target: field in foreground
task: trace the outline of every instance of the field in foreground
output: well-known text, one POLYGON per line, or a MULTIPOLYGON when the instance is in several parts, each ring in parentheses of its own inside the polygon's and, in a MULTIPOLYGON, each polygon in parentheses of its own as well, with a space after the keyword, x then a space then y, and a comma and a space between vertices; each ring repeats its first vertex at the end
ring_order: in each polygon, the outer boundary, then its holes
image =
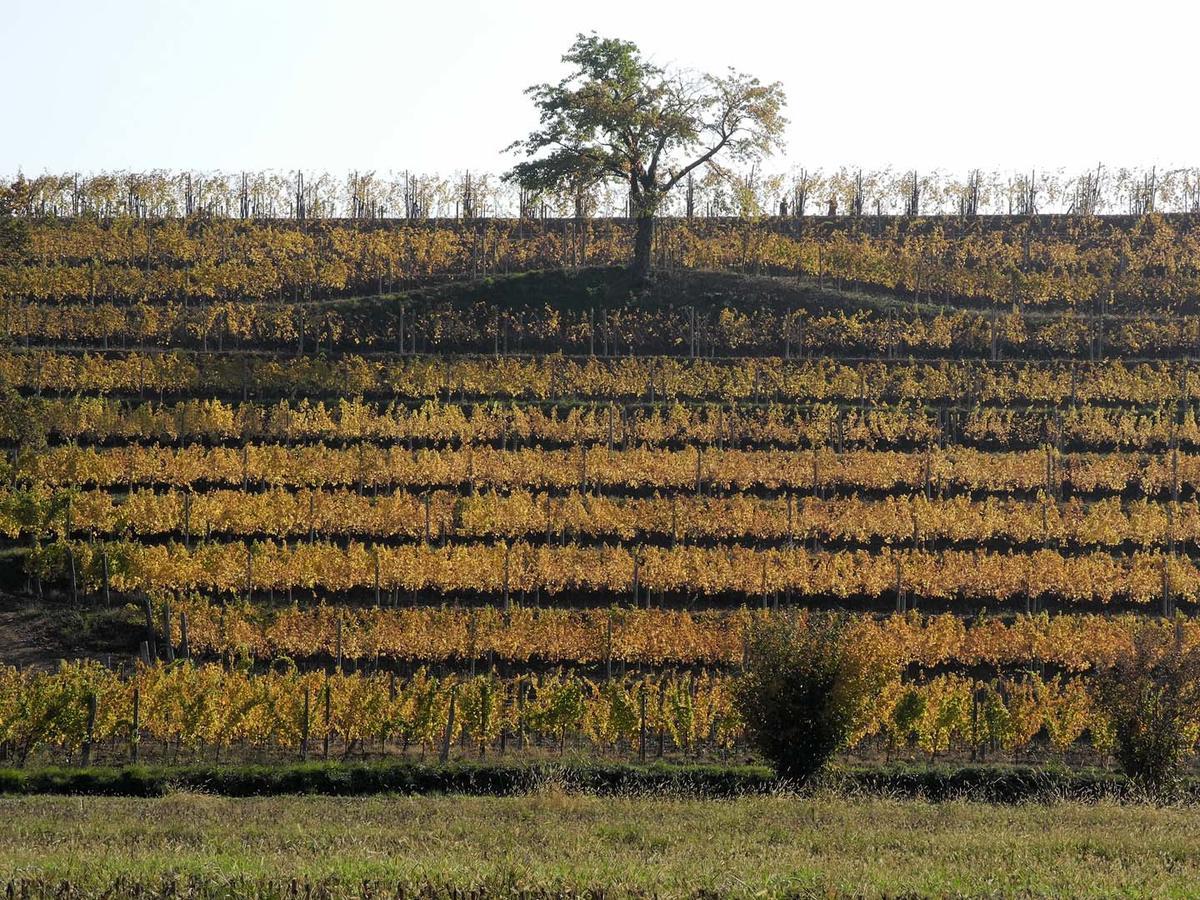
POLYGON ((999 807, 987 804, 773 797, 718 801, 589 797, 551 793, 522 797, 284 798, 238 800, 182 793, 155 800, 63 797, 0 799, 0 891, 12 880, 31 879, 48 887, 70 881, 75 895, 97 894, 119 882, 128 893, 143 885, 152 896, 174 881, 176 893, 216 896, 361 895, 391 896, 418 891, 476 890, 489 894, 514 894, 520 891, 675 896, 711 893, 722 895, 1089 895, 1186 896, 1200 883, 1200 808, 1058 804, 999 807))

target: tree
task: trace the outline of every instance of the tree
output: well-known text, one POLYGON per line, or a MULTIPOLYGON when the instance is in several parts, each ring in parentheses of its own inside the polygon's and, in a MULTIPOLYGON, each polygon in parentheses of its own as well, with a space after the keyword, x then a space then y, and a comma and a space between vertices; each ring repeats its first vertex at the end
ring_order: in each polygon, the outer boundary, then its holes
POLYGON ((0 184, 0 265, 16 264, 20 262, 28 244, 28 230, 24 221, 17 216, 15 206, 16 190, 0 184))
POLYGON ((1184 646, 1178 634, 1173 638, 1162 629, 1144 627, 1135 632, 1132 651, 1096 675, 1096 697, 1099 708, 1108 717, 1115 740, 1117 758, 1126 774, 1143 786, 1153 791, 1168 789, 1181 770, 1183 760, 1194 747, 1200 734, 1200 649, 1184 646))
POLYGON ((580 34, 562 60, 576 68, 557 84, 542 83, 527 89, 540 114, 540 127, 507 149, 527 155, 505 176, 530 191, 580 190, 616 179, 628 186, 631 216, 637 221, 632 269, 636 279, 643 282, 650 274, 655 218, 669 192, 688 175, 721 155, 741 162, 756 159, 782 145, 784 92, 780 83, 765 84, 732 69, 724 76, 671 71, 648 62, 633 42, 601 37, 580 34))
POLYGON ((746 647, 746 670, 735 686, 735 704, 753 744, 783 777, 803 782, 819 772, 836 752, 851 744, 871 719, 877 695, 899 674, 895 662, 869 650, 865 642, 856 638, 844 617, 815 613, 792 622, 780 619, 756 623, 746 647))

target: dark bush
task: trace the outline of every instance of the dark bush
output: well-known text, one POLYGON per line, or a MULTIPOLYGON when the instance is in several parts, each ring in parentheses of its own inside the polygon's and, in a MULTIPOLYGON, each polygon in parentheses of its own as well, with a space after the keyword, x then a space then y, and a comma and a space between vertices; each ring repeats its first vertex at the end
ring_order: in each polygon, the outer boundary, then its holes
POLYGON ((751 741, 782 777, 804 782, 820 771, 836 752, 848 745, 867 720, 876 697, 889 680, 897 676, 894 664, 870 653, 854 640, 847 619, 832 615, 807 615, 795 619, 758 622, 748 638, 745 672, 735 688, 735 702, 751 741))
POLYGON ((1184 647, 1180 638, 1158 628, 1140 628, 1134 635, 1132 652, 1122 656, 1114 665, 1096 674, 1096 699, 1100 709, 1107 717, 1112 731, 1116 758, 1127 775, 1145 788, 1157 792, 1171 788, 1179 779, 1184 761, 1195 745, 1200 717, 1200 650, 1184 647))

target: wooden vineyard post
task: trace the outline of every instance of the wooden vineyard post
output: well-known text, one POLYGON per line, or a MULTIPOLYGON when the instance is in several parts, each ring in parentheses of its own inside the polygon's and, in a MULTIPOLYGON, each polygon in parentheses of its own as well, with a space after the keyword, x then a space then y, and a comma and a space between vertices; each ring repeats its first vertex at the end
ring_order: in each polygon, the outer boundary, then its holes
POLYGON ((760 582, 761 601, 763 610, 767 609, 768 596, 767 585, 767 558, 765 552, 762 556, 760 582))
POLYGON ((606 627, 606 680, 611 682, 612 678, 613 633, 613 611, 611 608, 608 612, 606 627))
POLYGON ((335 671, 340 675, 343 667, 343 642, 342 638, 343 628, 343 623, 340 618, 336 621, 335 642, 335 671))
POLYGON ((329 759, 330 741, 331 703, 331 684, 327 675, 324 684, 324 725, 323 748, 323 759, 329 759))
POLYGON ((525 750, 526 740, 525 721, 524 710, 527 685, 523 676, 518 679, 517 692, 517 728, 518 750, 521 751, 525 750))
POLYGON ((1164 556, 1162 562, 1161 574, 1162 584, 1162 616, 1168 618, 1174 616, 1174 606, 1171 592, 1171 588, 1168 557, 1164 556))
POLYGON ((640 695, 640 716, 639 739, 639 762, 645 763, 647 754, 647 701, 644 683, 640 695))
POLYGON ((1172 478, 1172 498, 1174 502, 1178 503, 1179 499, 1178 453, 1178 448, 1173 441, 1171 466, 1172 478))
POLYGON ((305 684, 303 710, 301 728, 300 757, 301 761, 306 761, 308 756, 308 750, 310 726, 310 688, 305 684))
POLYGON ((314 516, 314 501, 315 493, 310 486, 308 500, 308 543, 312 545, 315 539, 314 516))
POLYGON ((172 664, 175 660, 175 654, 172 635, 171 606, 169 601, 164 601, 162 615, 163 629, 164 651, 167 662, 172 664))
POLYGON ((133 698, 132 717, 130 739, 130 759, 133 764, 137 764, 139 752, 140 734, 140 687, 135 685, 133 693, 133 698))
POLYGON ((1174 509, 1174 503, 1166 504, 1167 520, 1167 533, 1166 537, 1167 549, 1167 559, 1174 559, 1175 553, 1174 509))
POLYGON ((906 611, 906 600, 903 589, 901 564, 898 558, 895 562, 895 588, 896 612, 903 615, 906 611))
POLYGON ((472 609, 470 613, 468 624, 468 629, 469 647, 468 651, 470 659, 469 665, 470 677, 474 678, 476 674, 476 663, 478 654, 477 645, 477 632, 478 628, 476 610, 472 609))
POLYGON ((245 598, 248 603, 251 600, 253 587, 253 562, 252 549, 250 544, 247 540, 246 546, 245 569, 245 598))
POLYGON ((977 679, 972 679, 972 686, 971 734, 971 762, 978 762, 978 756, 979 744, 978 735, 978 725, 980 701, 980 691, 979 684, 977 679))
POLYGON ((143 596, 143 610, 145 622, 146 637, 145 641, 147 649, 147 665, 151 661, 157 658, 157 651, 151 602, 149 595, 143 596))
POLYGON ((794 548, 794 498, 790 489, 786 493, 787 515, 787 530, 786 534, 787 540, 787 545, 789 549, 794 548))
POLYGON ((377 545, 373 549, 374 581, 374 600, 376 607, 380 606, 381 600, 380 565, 379 550, 377 545))
POLYGON ((505 549, 503 575, 503 609, 506 614, 511 610, 510 590, 510 567, 511 547, 510 543, 505 541, 505 549))
POLYGON ((449 759, 449 755, 452 742, 455 723, 456 704, 457 684, 451 688, 446 728, 440 755, 440 761, 443 765, 447 763, 449 759))
POLYGON ((101 555, 102 579, 102 588, 104 603, 107 608, 111 604, 109 570, 109 564, 106 550, 102 550, 101 555))
POLYGON ((632 599, 633 607, 637 608, 639 601, 639 560, 636 547, 633 554, 632 591, 632 599))
POLYGON ((94 733, 97 710, 97 698, 95 692, 89 692, 87 699, 87 715, 85 733, 82 748, 82 765, 85 769, 90 765, 94 738, 94 733))
POLYGON ((74 553, 69 544, 66 549, 69 567, 71 595, 73 605, 78 605, 78 593, 74 553))
POLYGON ((665 732, 664 721, 666 692, 660 679, 658 687, 658 718, 659 724, 657 730, 657 743, 656 758, 661 760, 664 756, 665 750, 665 732))
POLYGON ((191 491, 186 491, 184 495, 183 522, 184 542, 185 548, 190 546, 190 531, 191 509, 191 491))
POLYGON ((187 611, 182 611, 180 617, 180 657, 185 660, 190 660, 190 646, 189 639, 188 618, 187 611))

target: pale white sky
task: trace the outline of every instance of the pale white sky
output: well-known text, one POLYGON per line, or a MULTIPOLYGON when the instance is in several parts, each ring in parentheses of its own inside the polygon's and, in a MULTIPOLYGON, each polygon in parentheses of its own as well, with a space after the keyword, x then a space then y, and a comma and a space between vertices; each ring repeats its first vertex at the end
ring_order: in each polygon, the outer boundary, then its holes
POLYGON ((822 166, 1014 169, 1200 163, 1196 65, 1200 8, 1189 1, 1122 4, 1059 2, 801 2, 605 0, 584 4, 555 0, 507 2, 346 0, 3 0, 6 90, 0 143, 0 173, 122 168, 410 170, 443 173, 464 169, 498 171, 512 162, 499 151, 535 123, 524 87, 562 74, 559 58, 579 30, 634 40, 657 61, 713 71, 731 66, 786 84, 791 122, 786 163, 822 166))

